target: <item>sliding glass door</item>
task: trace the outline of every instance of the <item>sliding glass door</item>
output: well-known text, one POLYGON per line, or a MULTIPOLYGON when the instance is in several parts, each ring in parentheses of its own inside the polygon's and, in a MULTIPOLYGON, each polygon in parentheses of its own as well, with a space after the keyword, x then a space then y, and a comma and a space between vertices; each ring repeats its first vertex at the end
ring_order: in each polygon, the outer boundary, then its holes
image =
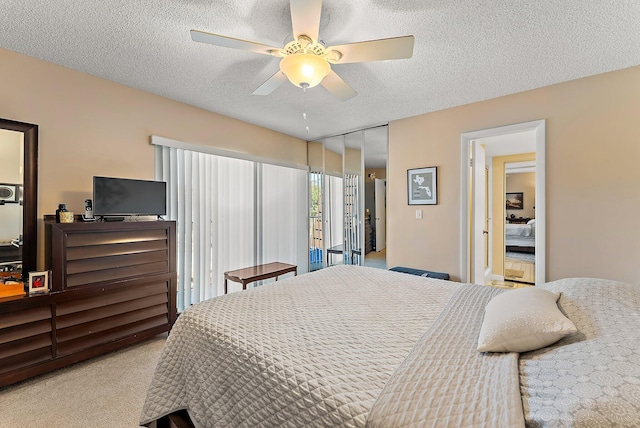
POLYGON ((304 170, 156 145, 156 178, 168 182, 168 219, 177 221, 178 311, 182 310, 190 305, 223 294, 223 272, 276 261, 298 265, 298 273, 307 272, 308 260, 307 224, 305 220, 307 209, 307 172, 304 170))

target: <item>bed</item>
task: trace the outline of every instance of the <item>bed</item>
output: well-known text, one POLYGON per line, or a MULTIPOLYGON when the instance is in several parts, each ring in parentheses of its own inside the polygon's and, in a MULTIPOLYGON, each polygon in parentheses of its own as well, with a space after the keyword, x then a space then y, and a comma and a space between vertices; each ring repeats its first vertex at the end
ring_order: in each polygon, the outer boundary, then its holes
POLYGON ((510 290, 458 283, 357 266, 341 265, 203 302, 183 312, 172 329, 150 385, 140 419, 141 426, 185 410, 195 427, 252 426, 350 426, 354 427, 429 426, 553 427, 558 426, 640 426, 640 287, 612 281, 591 279, 567 279, 546 284, 543 288, 562 293, 557 305, 575 325, 577 330, 553 345, 531 352, 477 352, 478 338, 487 304, 497 296, 510 290))
POLYGON ((515 224, 507 223, 505 226, 505 241, 506 251, 528 253, 535 253, 535 224, 536 220, 532 219, 526 224, 515 224))

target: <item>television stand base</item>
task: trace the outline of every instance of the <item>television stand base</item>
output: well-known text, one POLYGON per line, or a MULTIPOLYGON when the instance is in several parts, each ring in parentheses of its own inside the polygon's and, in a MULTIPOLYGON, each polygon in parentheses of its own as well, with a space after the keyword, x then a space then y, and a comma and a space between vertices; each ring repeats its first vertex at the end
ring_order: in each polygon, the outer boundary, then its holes
POLYGON ((124 217, 114 216, 105 216, 104 218, 103 216, 103 221, 108 222, 119 222, 124 221, 125 218, 124 217))

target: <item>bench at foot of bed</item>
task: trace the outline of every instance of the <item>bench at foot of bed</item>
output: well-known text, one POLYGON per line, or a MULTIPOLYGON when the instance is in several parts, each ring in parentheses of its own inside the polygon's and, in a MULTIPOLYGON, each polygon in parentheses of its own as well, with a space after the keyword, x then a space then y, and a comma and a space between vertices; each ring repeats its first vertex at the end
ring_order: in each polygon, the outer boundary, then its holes
POLYGON ((412 268, 407 267, 397 266, 388 270, 393 271, 420 276, 432 278, 445 280, 449 280, 450 277, 448 273, 435 272, 431 271, 412 268))

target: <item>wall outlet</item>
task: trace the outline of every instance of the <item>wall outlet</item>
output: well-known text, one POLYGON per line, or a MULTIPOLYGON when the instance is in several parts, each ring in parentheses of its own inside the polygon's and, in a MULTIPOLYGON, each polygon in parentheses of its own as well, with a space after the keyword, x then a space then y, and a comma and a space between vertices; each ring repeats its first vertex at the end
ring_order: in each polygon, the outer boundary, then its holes
POLYGON ((421 209, 417 209, 416 212, 416 219, 422 219, 422 211, 421 209))

